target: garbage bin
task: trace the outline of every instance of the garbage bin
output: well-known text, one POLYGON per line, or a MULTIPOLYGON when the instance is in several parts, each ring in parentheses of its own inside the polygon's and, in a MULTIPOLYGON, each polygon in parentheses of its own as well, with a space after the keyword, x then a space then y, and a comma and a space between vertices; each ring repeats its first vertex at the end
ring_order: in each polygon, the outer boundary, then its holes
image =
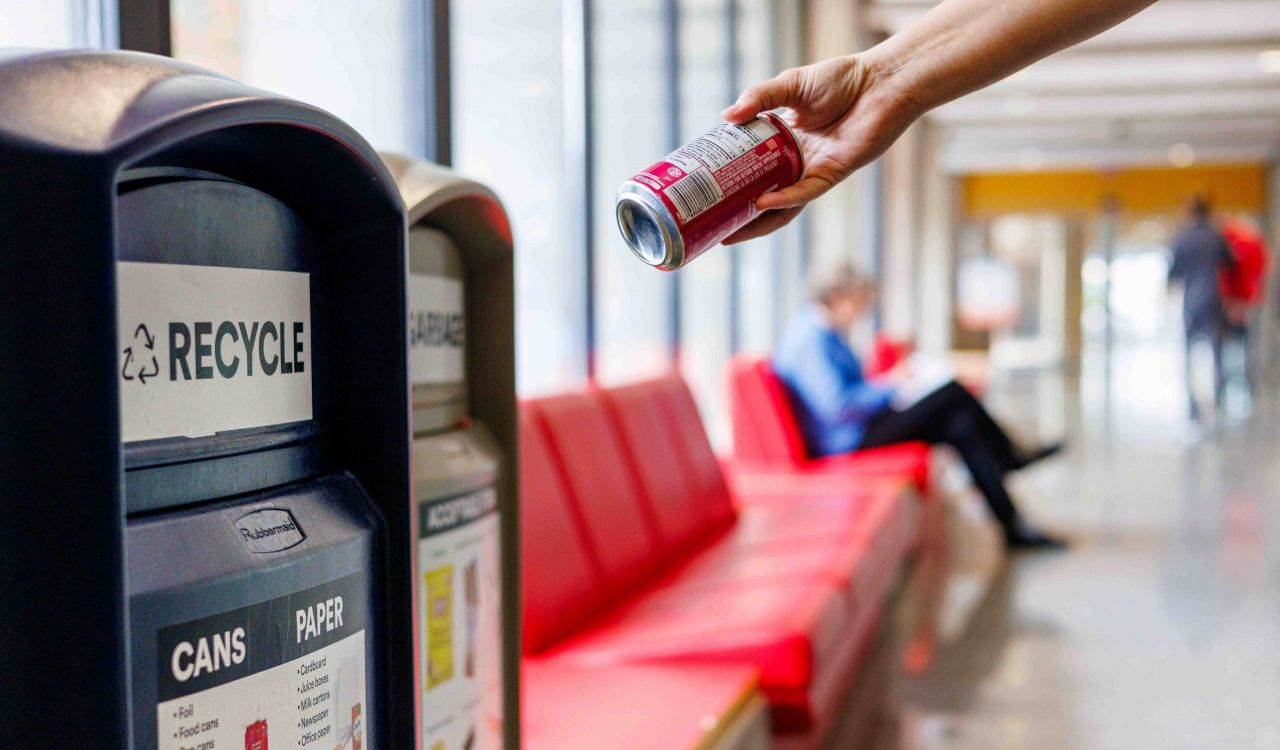
POLYGON ((406 203, 408 218, 408 329, 414 439, 412 453, 413 488, 418 520, 419 632, 422 667, 421 692, 422 748, 519 747, 519 577, 514 384, 514 310, 512 238, 506 214, 491 190, 437 166, 393 155, 383 155, 406 203))

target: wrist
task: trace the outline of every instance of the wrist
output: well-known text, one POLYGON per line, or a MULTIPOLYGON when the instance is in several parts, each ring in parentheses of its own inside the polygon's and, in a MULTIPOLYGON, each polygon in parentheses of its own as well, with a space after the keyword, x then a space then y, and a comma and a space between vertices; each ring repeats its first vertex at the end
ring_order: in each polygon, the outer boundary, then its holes
POLYGON ((868 79, 867 100, 890 120, 912 122, 932 108, 925 98, 914 80, 908 58, 895 49, 892 37, 858 55, 866 67, 868 79))

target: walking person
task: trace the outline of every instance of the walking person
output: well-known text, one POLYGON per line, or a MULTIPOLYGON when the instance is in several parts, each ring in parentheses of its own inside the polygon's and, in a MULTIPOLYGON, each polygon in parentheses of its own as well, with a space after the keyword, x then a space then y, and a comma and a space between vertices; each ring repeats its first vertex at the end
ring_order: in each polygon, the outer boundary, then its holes
POLYGON ((1203 417, 1194 387, 1193 357, 1195 344, 1202 342, 1209 345, 1213 357, 1215 418, 1221 414, 1225 383, 1222 359, 1223 340, 1227 321, 1220 289, 1219 272, 1235 270, 1235 262, 1225 238, 1211 223, 1211 206, 1204 196, 1195 196, 1186 203, 1187 223, 1172 242, 1168 281, 1170 287, 1181 285, 1183 294, 1183 312, 1186 342, 1184 368, 1193 436, 1198 436, 1204 429, 1203 417))

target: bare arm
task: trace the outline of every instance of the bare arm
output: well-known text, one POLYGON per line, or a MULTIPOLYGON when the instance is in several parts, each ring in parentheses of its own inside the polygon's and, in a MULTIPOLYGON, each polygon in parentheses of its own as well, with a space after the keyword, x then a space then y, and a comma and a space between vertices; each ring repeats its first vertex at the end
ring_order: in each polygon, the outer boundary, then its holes
POLYGON ((1153 4, 1152 0, 949 0, 936 6, 916 24, 869 51, 884 59, 881 67, 901 80, 900 86, 916 97, 924 111, 996 82, 1038 60, 1094 36, 1153 4))
POLYGON ((762 196, 757 205, 768 212, 727 240, 733 243, 772 232, 790 221, 808 203, 883 153, 911 123, 933 108, 995 82, 1044 57, 1104 31, 1150 5, 1155 0, 944 0, 915 24, 868 51, 793 69, 747 89, 723 115, 730 122, 744 122, 763 110, 789 106, 796 114, 795 124, 807 161, 806 173, 796 185, 762 196))

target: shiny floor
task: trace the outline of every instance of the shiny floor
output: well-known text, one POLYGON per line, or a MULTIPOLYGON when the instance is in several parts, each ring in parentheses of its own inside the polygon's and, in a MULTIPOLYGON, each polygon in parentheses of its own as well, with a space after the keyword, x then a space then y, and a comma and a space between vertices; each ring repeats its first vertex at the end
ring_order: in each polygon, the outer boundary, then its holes
POLYGON ((1280 748, 1280 403, 1274 387, 1259 387, 1248 418, 1238 391, 1230 402, 1238 415, 1201 440, 1188 433, 1180 347, 1164 345, 1123 347, 1112 355, 1109 380, 1101 356, 1087 357, 1078 379, 1050 374, 1011 376, 993 383, 993 408, 1028 433, 1068 435, 1067 455, 1025 472, 1012 484, 1028 515, 1074 540, 1068 552, 1013 557, 960 639, 943 648, 930 674, 901 684, 902 747, 914 750, 1224 748, 1280 748))

